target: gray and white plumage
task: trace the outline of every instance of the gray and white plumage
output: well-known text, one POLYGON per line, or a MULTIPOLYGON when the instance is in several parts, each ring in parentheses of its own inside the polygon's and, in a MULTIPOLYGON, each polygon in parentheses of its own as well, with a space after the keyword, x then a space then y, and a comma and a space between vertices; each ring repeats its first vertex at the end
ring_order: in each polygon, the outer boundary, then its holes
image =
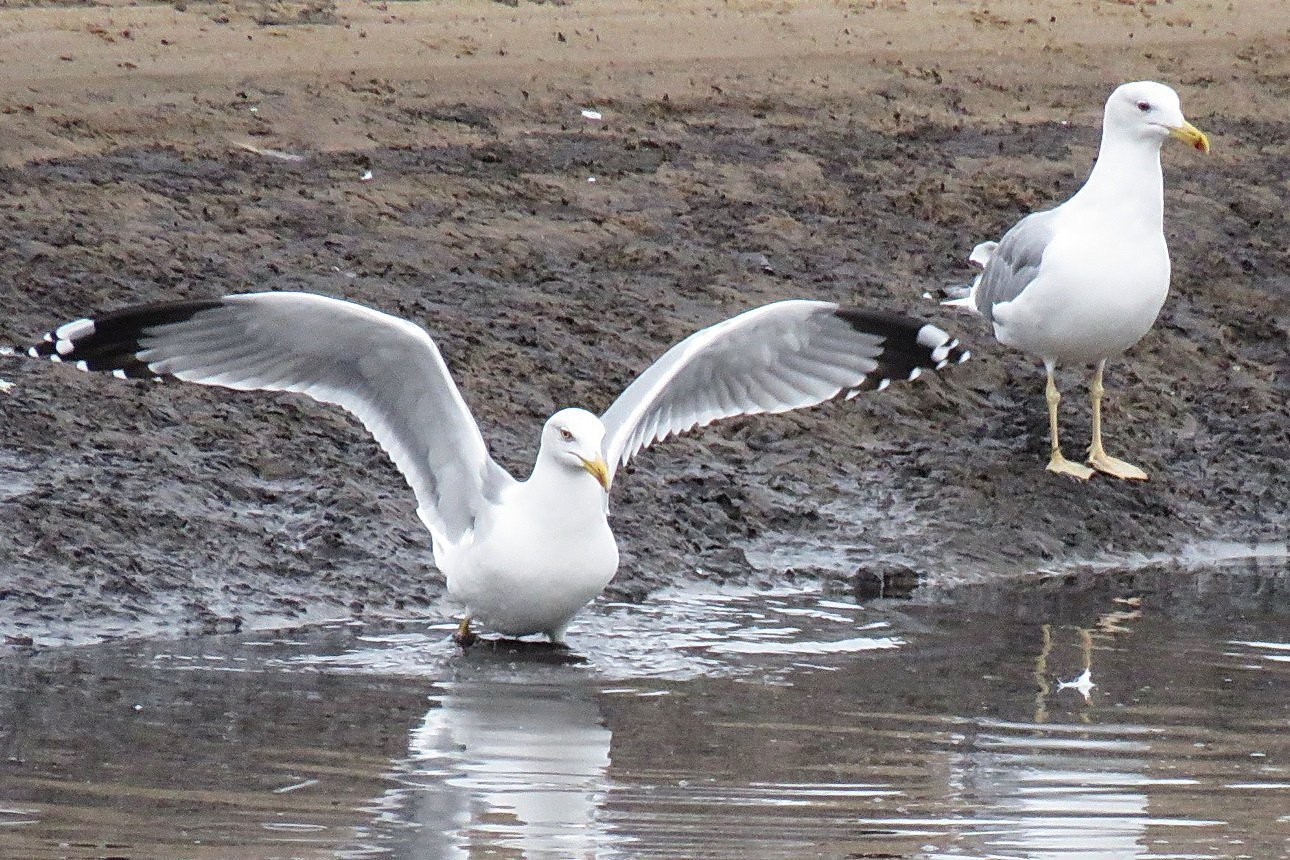
MULTIPOLYGON (((945 287, 940 291, 944 299, 941 305, 960 307, 979 312, 977 305, 977 291, 984 275, 983 270, 970 285, 945 287)), ((1000 243, 993 240, 982 242, 975 246, 968 259, 972 263, 978 266, 984 270, 1000 243)))
POLYGON ((29 354, 130 377, 172 377, 193 383, 237 389, 293 391, 348 409, 370 430, 411 485, 450 592, 465 605, 469 617, 510 636, 544 632, 557 641, 575 612, 603 589, 617 569, 617 548, 608 525, 606 496, 616 470, 654 442, 724 417, 786 411, 875 388, 965 360, 969 354, 939 328, 912 320, 815 301, 785 301, 757 308, 697 332, 670 349, 629 386, 600 418, 582 409, 563 409, 546 421, 534 470, 526 481, 517 481, 492 459, 478 427, 429 334, 414 323, 348 302, 309 293, 234 294, 217 300, 146 305, 67 323, 51 332, 29 354))
MULTIPOLYGON (((1057 215, 1055 211, 1045 211, 1032 214, 1023 219, 986 253, 982 253, 984 242, 975 247, 972 255, 980 260, 983 270, 973 290, 973 299, 977 312, 993 323, 994 305, 1013 301, 1031 284, 1040 272, 1045 251, 1053 237, 1057 215)), ((970 257, 969 262, 977 262, 970 257)))
POLYGON ((629 385, 601 417, 606 427, 606 458, 612 469, 627 462, 640 450, 655 442, 722 418, 763 413, 778 413, 812 405, 840 396, 852 397, 866 388, 883 387, 893 379, 915 379, 924 368, 939 369, 968 355, 934 325, 919 328, 911 345, 880 333, 902 330, 910 321, 894 316, 844 309, 827 302, 793 300, 763 306, 699 331, 674 346, 629 385))
POLYGON ((970 260, 984 269, 966 295, 954 293, 948 304, 971 308, 989 320, 998 341, 1040 358, 1046 366, 1051 445, 1050 470, 1087 479, 1093 470, 1067 462, 1058 445, 1056 366, 1063 363, 1092 363, 1097 366, 1092 387, 1094 427, 1089 462, 1094 468, 1119 477, 1145 479, 1143 470, 1106 455, 1101 442, 1102 371, 1106 361, 1135 345, 1150 330, 1169 292, 1171 265, 1163 229, 1163 181, 1159 150, 1166 137, 1174 136, 1207 153, 1208 138, 1184 119, 1176 92, 1161 83, 1142 81, 1118 86, 1106 103, 1098 159, 1085 184, 1069 200, 1050 210, 1030 214, 1014 225, 996 245, 978 244, 970 260))
POLYGON ((992 323, 997 339, 1053 363, 1098 361, 1122 352, 1138 341, 1153 324, 1168 292, 1170 264, 1163 232, 1163 184, 1159 156, 1160 143, 1171 134, 1207 151, 1209 141, 1183 118, 1176 92, 1162 84, 1145 81, 1122 85, 1108 98, 1097 164, 1080 190, 1060 206, 1028 215, 1011 228, 992 249, 986 242, 975 247, 971 260, 984 267, 971 292, 971 301, 952 303, 970 306, 992 323))

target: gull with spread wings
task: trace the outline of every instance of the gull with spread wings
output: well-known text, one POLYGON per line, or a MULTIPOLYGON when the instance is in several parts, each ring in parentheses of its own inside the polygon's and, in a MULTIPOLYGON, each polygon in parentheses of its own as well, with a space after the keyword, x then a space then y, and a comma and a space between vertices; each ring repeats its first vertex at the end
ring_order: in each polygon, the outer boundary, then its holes
POLYGON ((138 306, 63 324, 27 353, 128 379, 166 377, 230 389, 290 391, 345 408, 361 421, 389 455, 415 492, 418 514, 431 533, 434 557, 452 596, 466 608, 456 638, 465 645, 473 640, 472 622, 511 637, 540 633, 559 643, 573 615, 606 587, 618 568, 618 549, 608 521, 608 494, 616 471, 645 447, 676 434, 731 416, 782 412, 873 389, 966 360, 970 354, 938 327, 902 317, 819 301, 789 300, 758 307, 689 335, 650 366, 599 417, 581 408, 564 408, 546 420, 532 474, 518 482, 491 458, 482 435, 430 334, 414 323, 354 303, 307 293, 268 292, 138 306))

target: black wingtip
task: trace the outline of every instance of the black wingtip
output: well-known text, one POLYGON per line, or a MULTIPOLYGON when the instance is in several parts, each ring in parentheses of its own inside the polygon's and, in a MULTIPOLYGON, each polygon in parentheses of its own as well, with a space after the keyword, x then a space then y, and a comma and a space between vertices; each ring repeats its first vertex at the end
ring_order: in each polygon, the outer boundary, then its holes
POLYGON ((960 364, 970 359, 971 353, 949 334, 935 325, 889 312, 842 306, 837 309, 836 315, 850 324, 853 329, 882 338, 882 351, 876 359, 878 367, 868 374, 862 383, 847 392, 848 399, 866 390, 882 390, 895 381, 916 379, 925 372, 936 372, 954 364, 960 364))
POLYGON ((52 361, 70 363, 82 370, 112 373, 121 378, 157 379, 158 375, 136 356, 142 348, 140 341, 149 328, 188 320, 201 311, 221 306, 217 299, 158 303, 140 305, 66 323, 46 333, 41 341, 27 348, 27 355, 52 361))

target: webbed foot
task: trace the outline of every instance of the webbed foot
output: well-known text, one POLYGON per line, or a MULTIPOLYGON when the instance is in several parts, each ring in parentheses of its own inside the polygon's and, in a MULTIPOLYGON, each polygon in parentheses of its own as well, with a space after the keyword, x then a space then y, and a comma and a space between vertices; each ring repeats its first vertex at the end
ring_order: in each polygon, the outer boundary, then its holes
POLYGON ((1087 461, 1094 469, 1121 479, 1136 480, 1147 480, 1148 476, 1146 472, 1134 465, 1106 454, 1104 450, 1096 448, 1090 448, 1089 456, 1087 461))
POLYGON ((1081 480, 1088 480, 1094 473, 1093 469, 1066 459, 1059 451, 1054 451, 1047 466, 1047 470, 1055 473, 1062 474, 1081 480))

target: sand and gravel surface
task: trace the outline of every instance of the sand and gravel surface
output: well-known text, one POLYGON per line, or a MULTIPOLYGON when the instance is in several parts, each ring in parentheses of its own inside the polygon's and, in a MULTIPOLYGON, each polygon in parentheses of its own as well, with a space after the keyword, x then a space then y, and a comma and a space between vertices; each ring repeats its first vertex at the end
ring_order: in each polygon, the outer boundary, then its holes
MULTIPOLYGON (((436 336, 499 460, 521 475, 532 461, 540 422, 561 405, 602 409, 653 357, 688 332, 756 304, 787 297, 820 297, 897 310, 934 320, 972 344, 975 359, 946 375, 791 416, 737 420, 647 451, 615 486, 614 521, 624 555, 614 594, 639 598, 660 585, 698 576, 764 581, 823 575, 845 590, 880 573, 938 595, 962 583, 1200 552, 1215 542, 1284 541, 1290 492, 1287 373, 1290 38, 1281 0, 1226 2, 624 2, 110 2, 4 3, 0 15, 0 343, 24 344, 59 322, 129 303, 271 289, 305 289, 356 300, 421 321, 436 336), (1109 372, 1108 447, 1152 473, 1145 485, 1096 477, 1085 485, 1044 473, 1046 427, 1039 366, 995 344, 981 321, 942 309, 923 294, 971 278, 965 259, 973 245, 1076 190, 1095 156, 1102 102, 1116 83, 1142 77, 1174 84, 1190 120, 1212 134, 1212 155, 1165 146, 1167 230, 1174 258, 1173 292, 1155 329, 1109 372)), ((404 482, 353 419, 300 398, 116 381, 14 357, 1 357, 0 544, 0 633, 38 644, 293 624, 323 617, 434 613, 442 588, 404 482)), ((1063 374, 1068 452, 1086 442, 1089 426, 1083 368, 1063 374)))

